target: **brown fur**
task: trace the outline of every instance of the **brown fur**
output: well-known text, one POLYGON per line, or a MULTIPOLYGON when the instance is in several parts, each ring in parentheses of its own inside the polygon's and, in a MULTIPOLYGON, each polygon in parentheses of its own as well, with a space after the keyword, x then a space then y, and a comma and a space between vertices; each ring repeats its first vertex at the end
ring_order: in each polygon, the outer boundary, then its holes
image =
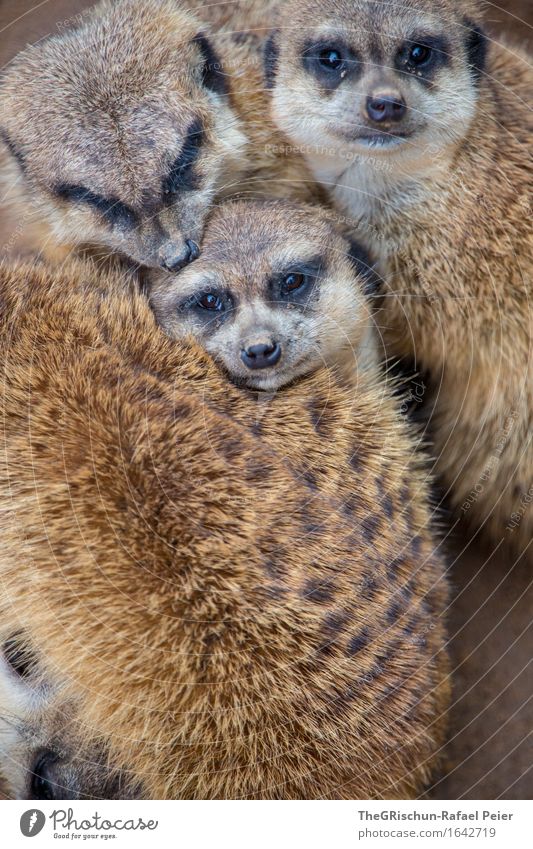
POLYGON ((145 299, 125 294, 122 278, 100 277, 91 264, 74 263, 57 273, 25 265, 0 267, 3 444, 0 492, 3 633, 24 632, 42 657, 41 673, 78 705, 85 746, 106 744, 112 766, 129 770, 148 798, 400 798, 417 796, 433 771, 442 742, 449 692, 442 617, 447 596, 441 561, 431 530, 424 478, 413 459, 413 446, 384 385, 362 375, 355 397, 325 369, 265 402, 232 386, 198 346, 168 341, 157 328, 145 299))
MULTIPOLYGON (((333 0, 325 7, 308 0, 289 2, 285 12, 300 40, 310 36, 306 19, 344 31, 359 45, 368 43, 368 29, 376 33, 373 43, 385 58, 365 66, 357 84, 370 94, 380 87, 403 95, 414 111, 407 113, 405 128, 417 130, 407 143, 396 147, 363 149, 346 139, 335 141, 335 97, 341 117, 342 91, 311 102, 307 91, 313 84, 295 67, 299 55, 284 28, 273 109, 283 128, 295 135, 301 115, 307 108, 308 118, 302 125, 325 150, 308 154, 316 175, 330 185, 332 197, 357 231, 367 236, 380 256, 387 276, 383 304, 383 330, 391 355, 415 359, 418 368, 429 373, 433 391, 427 407, 433 411, 432 424, 437 470, 459 516, 471 517, 498 541, 507 540, 520 552, 529 547, 533 534, 533 381, 531 289, 533 245, 531 203, 533 172, 531 155, 533 78, 528 57, 513 49, 492 44, 477 74, 469 70, 466 44, 474 25, 482 26, 481 6, 478 2, 438 3, 415 0, 396 6, 333 0), (448 65, 440 69, 426 88, 408 74, 395 73, 392 49, 417 28, 446 35, 448 65), (334 177, 335 150, 348 151, 334 177), (298 102, 291 115, 285 104, 298 102)), ((386 126, 394 136, 396 127, 386 126)))

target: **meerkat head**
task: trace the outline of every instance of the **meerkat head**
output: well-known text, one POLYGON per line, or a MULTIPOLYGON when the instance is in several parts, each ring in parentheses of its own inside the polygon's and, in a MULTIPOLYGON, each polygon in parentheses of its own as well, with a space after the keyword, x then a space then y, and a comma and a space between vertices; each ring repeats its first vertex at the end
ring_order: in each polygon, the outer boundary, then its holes
POLYGON ((0 787, 7 798, 40 800, 96 798, 130 798, 139 792, 138 785, 108 764, 105 745, 101 740, 88 746, 83 742, 84 730, 76 716, 76 706, 71 699, 62 698, 61 689, 47 681, 40 668, 39 655, 29 643, 26 635, 21 632, 4 636, 0 648, 0 787))
POLYGON ((7 70, 0 86, 0 132, 37 213, 50 219, 56 238, 64 244, 95 244, 121 253, 141 264, 175 270, 196 257, 203 224, 216 191, 239 156, 245 141, 226 97, 224 77, 208 40, 191 14, 173 0, 122 0, 97 6, 77 28, 26 49, 7 70))
POLYGON ((378 0, 339 0, 324 4, 323 0, 290 0, 283 7, 279 29, 273 33, 266 50, 267 81, 273 92, 273 113, 276 123, 307 152, 316 157, 317 146, 327 155, 342 157, 343 169, 365 157, 400 155, 419 160, 424 149, 434 156, 464 137, 475 113, 480 75, 484 67, 485 41, 480 25, 482 6, 475 0, 408 0, 385 2, 378 0))
POLYGON ((207 224, 200 258, 177 275, 154 275, 149 296, 157 321, 166 333, 175 339, 192 334, 227 371, 234 381, 252 389, 273 391, 324 364, 351 364, 352 372, 357 365, 366 366, 373 339, 371 314, 364 291, 373 279, 369 259, 362 248, 345 240, 331 223, 327 213, 315 207, 284 202, 240 202, 221 205, 213 213, 207 224))

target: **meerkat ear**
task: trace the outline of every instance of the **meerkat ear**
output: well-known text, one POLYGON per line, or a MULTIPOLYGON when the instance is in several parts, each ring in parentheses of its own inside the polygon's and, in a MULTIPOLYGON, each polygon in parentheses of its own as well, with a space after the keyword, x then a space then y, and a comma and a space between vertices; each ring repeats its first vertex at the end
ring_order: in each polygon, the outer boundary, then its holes
POLYGON ((380 276, 377 272, 370 256, 366 250, 359 242, 350 239, 349 244, 348 257, 357 273, 363 280, 364 293, 370 297, 378 295, 382 281, 380 276))
POLYGON ((485 70, 488 45, 486 34, 480 26, 468 19, 465 19, 464 23, 467 32, 466 47, 470 66, 476 79, 479 79, 481 75, 485 70))
POLYGON ((279 31, 275 30, 270 35, 265 44, 264 51, 264 70, 266 85, 268 89, 272 89, 274 87, 278 64, 279 54, 279 48, 277 40, 279 31))
POLYGON ((229 90, 227 79, 223 69, 221 61, 206 35, 200 32, 193 40, 199 46, 204 62, 202 73, 204 86, 211 91, 221 95, 227 95, 229 90))

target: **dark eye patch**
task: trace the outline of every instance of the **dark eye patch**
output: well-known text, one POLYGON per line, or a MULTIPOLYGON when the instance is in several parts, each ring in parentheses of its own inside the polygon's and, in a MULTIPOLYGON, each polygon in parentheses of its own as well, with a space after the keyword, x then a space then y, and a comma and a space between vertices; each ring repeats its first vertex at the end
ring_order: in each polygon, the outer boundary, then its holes
POLYGON ((363 280, 363 285, 365 294, 371 297, 377 295, 380 290, 382 282, 381 278, 374 268, 371 258, 365 248, 359 242, 351 241, 348 256, 356 272, 363 280))
POLYGON ((279 56, 279 48, 277 40, 278 32, 275 31, 270 35, 265 44, 264 49, 264 67, 265 79, 267 88, 271 89, 274 87, 278 64, 279 56))
POLYGON ((180 302, 177 307, 178 312, 184 315, 191 314, 197 319, 206 324, 218 326, 228 318, 230 314, 234 312, 235 306, 235 299, 230 291, 226 289, 219 289, 206 282, 206 286, 180 302))
POLYGON ((357 55, 345 42, 339 39, 332 38, 328 40, 324 39, 316 42, 307 42, 304 46, 302 57, 303 64, 306 70, 315 76, 326 89, 335 90, 348 76, 353 77, 360 73, 361 64, 357 55))
POLYGON ((196 162, 200 154, 204 139, 204 132, 201 119, 197 117, 189 127, 181 152, 172 165, 163 182, 162 190, 164 197, 169 198, 179 191, 195 190, 199 185, 198 176, 193 173, 192 167, 196 162))
POLYGON ((224 95, 228 94, 228 83, 222 67, 222 63, 208 38, 202 33, 200 33, 192 40, 199 46, 203 60, 202 77, 203 85, 208 89, 218 94, 224 95))
POLYGON ((15 634, 5 642, 2 647, 2 651, 4 658, 13 671, 22 679, 26 679, 32 676, 37 669, 37 662, 34 654, 25 639, 23 634, 15 634))
POLYGON ((137 223, 137 217, 134 211, 125 204, 115 198, 106 198, 96 193, 81 185, 63 184, 55 187, 54 192, 61 199, 72 202, 86 203, 102 214, 111 226, 119 225, 124 227, 131 228, 137 223))
POLYGON ((325 266, 325 260, 323 256, 317 256, 299 263, 294 263, 281 271, 274 274, 268 282, 270 296, 273 301, 283 304, 300 306, 305 307, 308 303, 318 277, 323 273, 325 266), (296 288, 287 284, 288 278, 304 278, 303 283, 296 288))
POLYGON ((438 70, 450 64, 450 43, 446 37, 439 35, 415 34, 403 44, 396 55, 395 66, 401 71, 414 74, 424 83, 430 83, 432 79, 438 70), (422 47, 427 54, 427 58, 420 64, 413 60, 412 56, 414 49, 422 47))
POLYGON ((488 49, 488 44, 486 36, 482 29, 470 20, 465 19, 464 24, 467 31, 466 47, 469 63, 475 80, 478 81, 485 69, 488 49))

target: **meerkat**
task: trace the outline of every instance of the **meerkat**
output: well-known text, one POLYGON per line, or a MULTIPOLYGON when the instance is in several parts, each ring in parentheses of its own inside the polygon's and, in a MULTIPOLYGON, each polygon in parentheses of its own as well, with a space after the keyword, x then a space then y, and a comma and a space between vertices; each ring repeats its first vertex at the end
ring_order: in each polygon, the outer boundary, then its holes
POLYGON ((33 238, 50 258, 64 258, 74 247, 89 246, 122 254, 139 264, 176 270, 197 256, 203 222, 219 187, 238 173, 246 140, 227 98, 226 84, 203 26, 184 6, 173 0, 121 0, 117 4, 104 0, 78 26, 26 49, 9 64, 0 83, 0 133, 4 144, 3 171, 10 195, 33 238))
POLYGON ((206 226, 200 258, 177 275, 154 274, 150 282, 150 300, 159 325, 173 339, 193 336, 224 367, 232 380, 250 389, 275 391, 326 364, 336 367, 348 380, 356 379, 360 369, 379 369, 379 344, 368 296, 373 289, 375 278, 370 259, 361 246, 347 240, 334 227, 327 212, 318 207, 285 201, 242 201, 223 204, 214 211, 206 226))
POLYGON ((0 265, 0 345, 3 373, 0 485, 0 620, 5 634, 21 633, 39 653, 40 676, 75 706, 83 753, 104 745, 109 762, 148 798, 415 798, 438 767, 449 697, 444 618, 447 599, 445 568, 432 525, 426 482, 409 433, 383 381, 363 370, 355 393, 326 366, 258 404, 256 395, 233 385, 218 364, 193 340, 171 340, 158 328, 147 299, 92 263, 73 261, 56 269, 34 264, 0 265), (31 396, 31 416, 21 414, 31 396))
POLYGON ((140 788, 129 785, 127 777, 112 769, 103 746, 96 743, 86 753, 79 746, 82 731, 76 728, 76 708, 72 700, 62 698, 61 692, 41 676, 39 668, 39 655, 27 642, 24 634, 3 632, 0 648, 0 798, 44 800, 48 799, 115 798, 132 798, 135 793, 140 794, 140 788))
POLYGON ((206 29, 207 23, 175 0, 104 0, 74 28, 24 50, 8 67, 0 85, 0 137, 3 141, 4 206, 15 209, 16 226, 22 226, 28 249, 41 250, 49 260, 63 260, 74 248, 99 254, 118 253, 139 265, 176 271, 197 257, 205 218, 216 197, 263 190, 311 199, 319 192, 301 157, 288 154, 265 118, 269 110, 262 79, 262 53, 256 41, 219 36, 221 57, 206 29))
POLYGON ((437 470, 458 516, 469 516, 498 542, 514 540, 518 553, 528 548, 533 537, 533 394, 531 281, 533 257, 532 187, 533 77, 530 59, 516 49, 488 42, 483 30, 482 4, 472 0, 407 0, 401 4, 342 0, 328 6, 313 0, 290 0, 280 8, 279 30, 273 34, 267 53, 274 120, 301 149, 316 178, 326 187, 331 199, 379 256, 385 280, 383 291, 383 331, 391 356, 415 360, 416 367, 428 374, 432 389, 428 399, 437 470))

